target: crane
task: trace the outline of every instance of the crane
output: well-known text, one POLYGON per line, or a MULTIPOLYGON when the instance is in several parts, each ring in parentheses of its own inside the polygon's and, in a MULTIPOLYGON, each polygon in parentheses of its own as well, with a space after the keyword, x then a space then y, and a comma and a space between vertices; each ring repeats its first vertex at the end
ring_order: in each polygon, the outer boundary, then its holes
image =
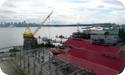
POLYGON ((51 18, 49 17, 53 14, 53 10, 45 19, 42 23, 41 26, 36 29, 33 34, 34 36, 41 28, 43 24, 44 26, 44 23, 49 19, 47 18, 51 18))
POLYGON ((36 48, 37 44, 37 39, 34 37, 37 32, 38 32, 48 19, 49 17, 50 19, 50 17, 53 13, 53 11, 51 11, 49 15, 45 18, 39 27, 38 26, 34 32, 32 32, 29 26, 26 28, 23 34, 24 41, 23 48, 25 49, 29 49, 36 48))
POLYGON ((30 30, 29 26, 26 28, 24 34, 23 32, 23 37, 26 38, 34 38, 34 36, 41 28, 48 19, 48 17, 49 19, 52 14, 53 14, 53 10, 44 20, 38 28, 37 26, 37 28, 32 34, 31 28, 30 30))

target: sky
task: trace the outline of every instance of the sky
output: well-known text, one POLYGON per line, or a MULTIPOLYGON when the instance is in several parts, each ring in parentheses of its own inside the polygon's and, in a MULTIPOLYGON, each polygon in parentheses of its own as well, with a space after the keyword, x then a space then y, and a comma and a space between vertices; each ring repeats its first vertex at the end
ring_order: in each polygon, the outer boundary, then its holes
POLYGON ((124 24, 125 22, 125 0, 0 0, 0 22, 21 21, 26 20, 26 22, 30 22, 41 23, 49 13, 53 10, 54 10, 54 12, 48 22, 50 24, 83 24, 100 23, 113 23, 124 24))

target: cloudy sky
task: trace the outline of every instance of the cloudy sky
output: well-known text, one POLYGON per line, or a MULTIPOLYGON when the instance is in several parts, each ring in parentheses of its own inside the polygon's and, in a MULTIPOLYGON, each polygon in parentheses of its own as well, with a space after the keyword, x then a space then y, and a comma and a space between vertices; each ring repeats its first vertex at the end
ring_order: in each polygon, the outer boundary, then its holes
POLYGON ((54 12, 49 21, 49 23, 54 24, 68 24, 85 23, 106 23, 104 22, 118 23, 122 24, 125 23, 125 0, 0 0, 0 21, 21 21, 25 20, 28 22, 35 22, 40 23, 47 15, 48 14, 53 10, 54 10, 54 12))

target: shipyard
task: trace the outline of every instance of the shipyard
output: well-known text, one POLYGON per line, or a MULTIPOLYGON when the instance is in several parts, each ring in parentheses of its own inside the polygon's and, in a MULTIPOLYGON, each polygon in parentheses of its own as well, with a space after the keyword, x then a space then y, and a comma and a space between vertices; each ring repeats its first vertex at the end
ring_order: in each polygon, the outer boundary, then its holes
POLYGON ((0 75, 125 75, 125 24, 124 20, 125 20, 124 14, 125 10, 125 2, 122 0, 110 0, 112 1, 104 0, 68 0, 70 1, 62 0, 37 0, 39 1, 31 0, 27 1, 23 0, 1 0, 0 3, 0 36, 0 75))
POLYGON ((86 30, 82 28, 77 30, 71 34, 68 38, 62 35, 56 36, 55 37, 59 39, 60 37, 60 40, 54 40, 46 38, 41 38, 42 42, 37 43, 39 38, 35 38, 29 27, 25 29, 23 36, 24 40, 23 42, 23 46, 19 46, 7 47, 8 51, 2 52, 1 50, 1 69, 5 70, 5 73, 9 74, 10 75, 21 75, 25 74, 32 75, 107 75, 105 74, 114 75, 122 73, 124 69, 124 65, 125 61, 124 59, 125 55, 123 36, 119 36, 124 33, 121 33, 122 30, 121 27, 118 28, 118 26, 115 26, 105 30, 103 26, 100 31, 100 29, 92 29, 95 27, 92 27, 86 30), (9 66, 13 68, 11 73, 11 71, 6 70, 9 66), (3 65, 9 65, 5 67, 3 65))

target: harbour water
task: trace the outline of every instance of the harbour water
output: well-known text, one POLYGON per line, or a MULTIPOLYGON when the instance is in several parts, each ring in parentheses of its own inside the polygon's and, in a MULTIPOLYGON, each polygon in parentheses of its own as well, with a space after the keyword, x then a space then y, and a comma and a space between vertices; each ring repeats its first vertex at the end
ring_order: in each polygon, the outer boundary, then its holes
MULTIPOLYGON (((23 32, 25 31, 25 27, 16 27, 12 28, 0 28, 0 48, 8 47, 11 46, 22 45, 23 43, 23 32)), ((77 27, 44 27, 42 28, 41 28, 35 36, 36 37, 41 36, 42 37, 46 37, 50 38, 55 39, 55 36, 58 35, 64 35, 65 37, 69 37, 72 33, 77 31, 77 27)), ((32 27, 31 29, 33 32, 36 28, 37 27, 32 27)))

